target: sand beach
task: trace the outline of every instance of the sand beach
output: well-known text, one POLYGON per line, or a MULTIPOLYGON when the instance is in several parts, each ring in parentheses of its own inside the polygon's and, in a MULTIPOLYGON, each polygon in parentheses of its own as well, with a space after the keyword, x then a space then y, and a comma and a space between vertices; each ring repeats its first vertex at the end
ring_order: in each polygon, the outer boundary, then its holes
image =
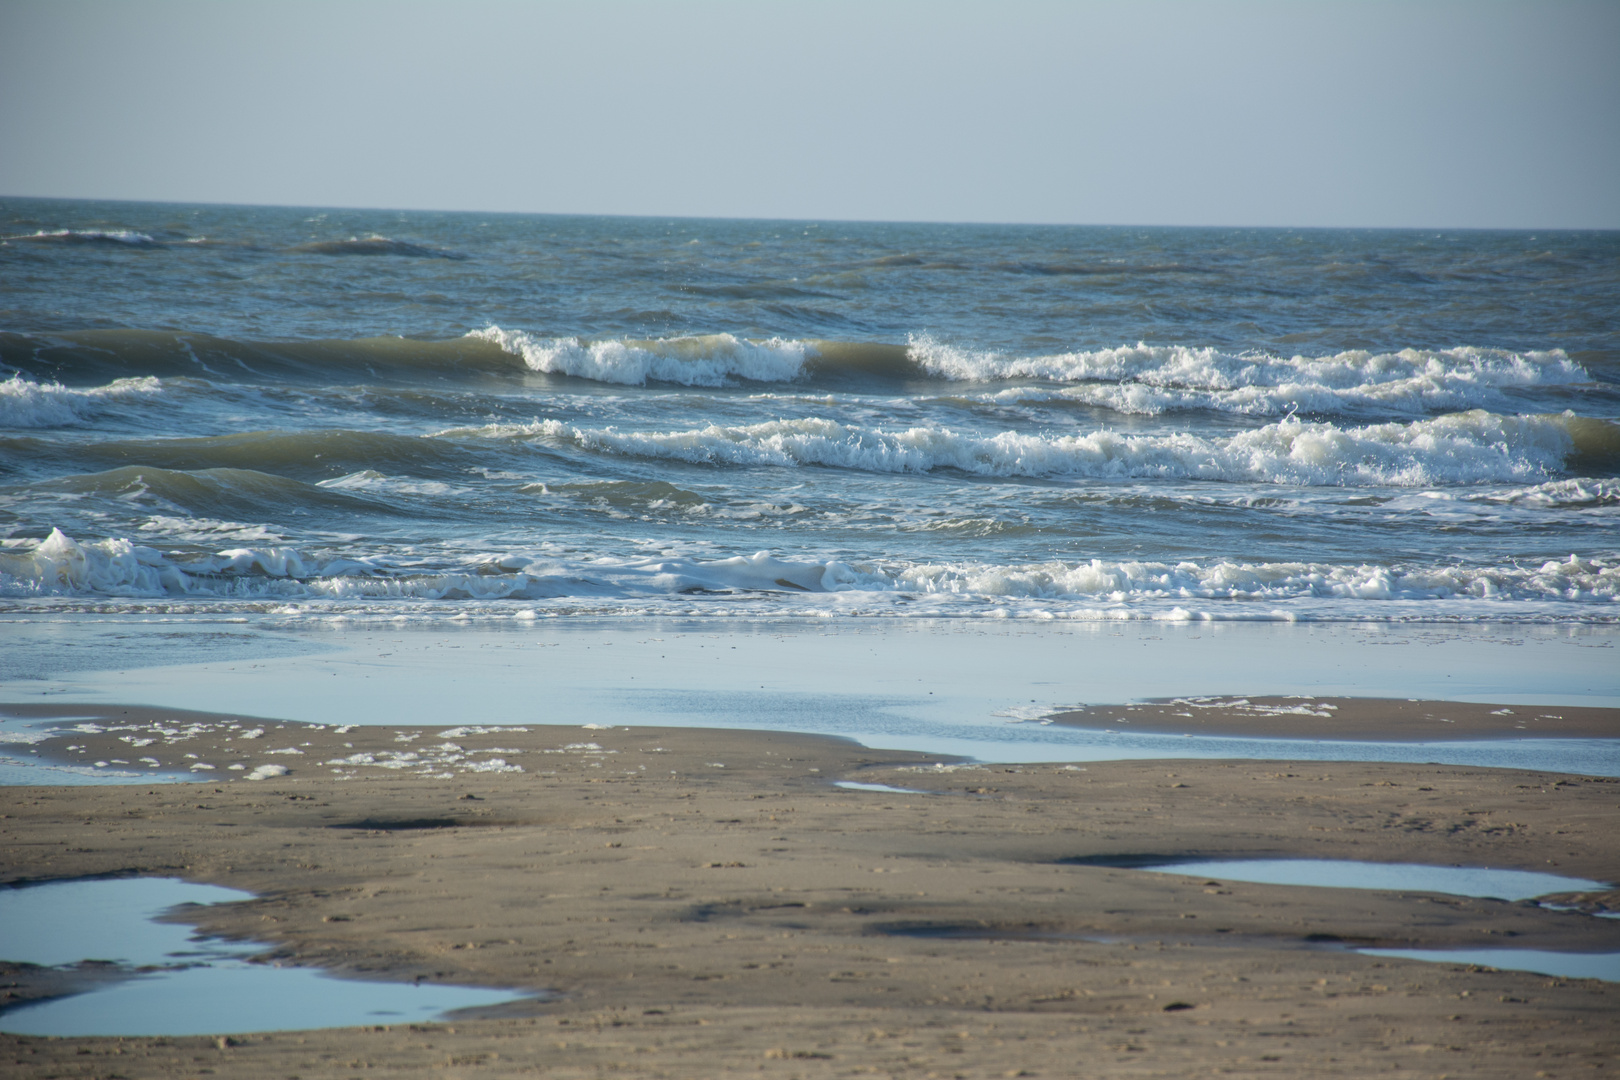
MULTIPOLYGON (((250 890, 256 900, 193 911, 203 933, 263 942, 267 962, 319 966, 348 977, 518 988, 534 997, 448 1022, 204 1037, 0 1038, 9 1076, 323 1076, 372 1069, 440 1075, 665 1076, 1571 1076, 1608 1075, 1617 1047, 1615 983, 1362 955, 1355 948, 1513 948, 1620 953, 1620 891, 1512 902, 1403 891, 1265 885, 1131 868, 1142 857, 1294 857, 1536 870, 1607 882, 1620 880, 1620 781, 1440 765, 1204 760, 977 766, 806 735, 641 727, 350 728, 115 706, 8 706, 8 712, 93 717, 106 731, 37 743, 44 756, 130 755, 133 740, 167 769, 203 762, 215 768, 194 784, 1 788, 0 848, 6 885, 90 875, 168 876, 250 890), (249 768, 272 762, 286 774, 248 781, 249 768), (838 780, 901 789, 838 788, 838 780)), ((62 992, 63 974, 11 964, 3 979, 11 1003, 62 992)), ((1584 723, 1613 724, 1615 711, 1590 709, 1584 723)))

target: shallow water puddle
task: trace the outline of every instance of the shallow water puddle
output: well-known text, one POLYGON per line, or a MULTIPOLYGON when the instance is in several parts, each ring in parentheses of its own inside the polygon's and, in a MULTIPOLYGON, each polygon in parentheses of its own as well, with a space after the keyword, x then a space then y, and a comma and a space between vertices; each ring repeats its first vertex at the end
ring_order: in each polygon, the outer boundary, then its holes
POLYGON ((115 962, 129 977, 76 994, 23 1005, 0 1013, 0 1031, 33 1036, 203 1035, 438 1020, 451 1011, 509 1003, 527 995, 494 989, 368 982, 337 978, 316 969, 249 963, 247 958, 264 950, 264 944, 198 938, 188 926, 154 920, 177 906, 251 900, 252 893, 170 879, 132 878, 60 882, 0 891, 0 959, 58 968, 88 960, 115 962))
POLYGON ((1514 901, 1556 893, 1600 891, 1613 887, 1607 883, 1539 872, 1420 864, 1374 863, 1346 860, 1298 859, 1190 860, 1163 862, 1134 859, 1106 860, 1083 860, 1088 865, 1108 865, 1159 872, 1267 884, 1427 892, 1514 901))
POLYGON ((909 789, 878 783, 851 781, 835 781, 833 786, 845 789, 921 796, 937 793, 914 789, 909 789))
POLYGON ((1560 978, 1589 978, 1620 983, 1620 953, 1569 953, 1540 950, 1517 949, 1430 950, 1420 949, 1357 949, 1363 955, 1471 965, 1507 970, 1528 972, 1560 978))
POLYGON ((1149 944, 1162 948, 1167 945, 1200 948, 1252 948, 1263 947, 1355 952, 1367 956, 1478 966, 1503 970, 1531 972, 1558 978, 1590 978, 1620 983, 1620 953, 1575 953, 1525 949, 1420 949, 1348 948, 1340 942, 1303 938, 1292 942, 1231 936, 1219 939, 1203 938, 1172 939, 1037 931, 1026 929, 987 929, 980 925, 945 925, 913 924, 882 927, 877 931, 889 935, 931 940, 1004 941, 1062 941, 1134 946, 1149 944))

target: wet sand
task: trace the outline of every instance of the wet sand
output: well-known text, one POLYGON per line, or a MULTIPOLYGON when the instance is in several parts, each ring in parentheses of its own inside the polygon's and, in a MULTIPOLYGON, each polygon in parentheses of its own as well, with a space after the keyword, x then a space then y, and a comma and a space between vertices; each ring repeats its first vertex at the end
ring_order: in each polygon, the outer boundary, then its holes
MULTIPOLYGON (((162 769, 211 765, 202 784, 0 788, 0 880, 14 883, 103 873, 172 876, 256 891, 260 899, 204 911, 204 931, 266 942, 273 958, 357 975, 521 988, 556 995, 451 1023, 197 1038, 0 1038, 7 1076, 317 1076, 376 1069, 559 1077, 856 1076, 1460 1076, 1609 1075, 1615 1066, 1620 985, 1357 955, 1353 945, 1620 951, 1620 921, 1517 903, 1416 893, 1266 886, 1084 864, 1117 856, 1293 856, 1488 866, 1620 881, 1620 781, 1434 765, 1169 760, 1026 766, 962 766, 815 736, 652 728, 342 729, 239 718, 52 705, 107 729, 35 745, 45 758, 158 760, 162 769), (917 794, 836 789, 839 778, 915 789, 917 794), (262 764, 284 765, 287 775, 244 780, 262 764)), ((1588 910, 1620 910, 1620 893, 1562 897, 1588 910)), ((12 969, 5 994, 51 993, 12 969)))

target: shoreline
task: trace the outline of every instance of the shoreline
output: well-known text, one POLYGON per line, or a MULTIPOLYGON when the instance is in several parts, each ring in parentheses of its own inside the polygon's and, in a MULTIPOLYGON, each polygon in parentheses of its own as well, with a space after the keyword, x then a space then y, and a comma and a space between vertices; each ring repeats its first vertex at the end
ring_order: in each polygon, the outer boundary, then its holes
MULTIPOLYGON (((1353 947, 1512 947, 1620 952, 1620 921, 1536 906, 1425 893, 1260 885, 1077 863, 1129 855, 1333 858, 1540 870, 1620 884, 1620 783, 1609 779, 1451 766, 1224 760, 1159 760, 1001 766, 950 763, 819 736, 681 727, 327 728, 226 719, 251 726, 179 738, 162 754, 222 753, 246 741, 257 760, 292 762, 289 774, 246 783, 0 788, 0 879, 7 884, 101 874, 166 875, 253 891, 258 899, 192 912, 204 933, 263 941, 277 962, 323 966, 340 974, 551 991, 556 996, 500 1018, 210 1038, 0 1038, 25 1078, 99 1062, 133 1078, 207 1066, 233 1076, 329 1075, 354 1063, 408 1068, 456 1061, 572 1074, 838 1076, 869 1067, 890 1075, 1069 1075, 1078 1059, 1100 1077, 1223 1067, 1243 1076, 1290 1068, 1294 1074, 1527 1076, 1546 1066, 1546 1048, 1596 1061, 1620 1054, 1612 1022, 1620 984, 1362 956, 1353 947), (400 763, 332 767, 337 751, 400 763), (904 792, 838 789, 835 780, 885 783, 904 792), (523 772, 476 767, 499 757, 523 772)), ((1620 910, 1620 891, 1563 897, 1593 910, 1620 910)))
MULTIPOLYGON (((324 724, 145 705, 58 703, 0 703, 0 720, 73 722, 73 731, 27 742, 0 742, 0 752, 26 769, 30 756, 43 764, 70 767, 93 780, 87 768, 106 767, 110 782, 139 783, 142 772, 168 783, 180 776, 201 782, 241 779, 254 768, 308 772, 312 767, 336 775, 436 766, 452 774, 481 769, 522 771, 517 762, 500 757, 503 731, 534 733, 571 729, 557 724, 407 726, 415 735, 402 740, 406 726, 324 724), (433 739, 457 741, 444 749, 433 739)), ((1038 717, 1036 723, 1099 733, 1270 739, 1279 759, 1288 759, 1291 744, 1326 742, 1399 744, 1534 739, 1620 739, 1620 708, 1507 706, 1464 702, 1335 697, 1225 696, 1082 707, 1038 717)), ((740 729, 633 725, 622 731, 708 731, 721 738, 740 729)), ((946 752, 910 751, 911 756, 949 762, 968 760, 946 752)), ((1144 761, 1238 760, 1199 754, 1181 758, 1170 753, 1144 761)), ((867 754, 903 758, 907 751, 864 748, 867 754)), ((585 725, 580 731, 613 730, 614 725, 585 725)), ((837 736, 803 735, 807 738, 847 742, 837 736)), ((1078 747, 1075 761, 1094 761, 1078 747)), ((1030 760, 1053 760, 1049 753, 1030 760)))

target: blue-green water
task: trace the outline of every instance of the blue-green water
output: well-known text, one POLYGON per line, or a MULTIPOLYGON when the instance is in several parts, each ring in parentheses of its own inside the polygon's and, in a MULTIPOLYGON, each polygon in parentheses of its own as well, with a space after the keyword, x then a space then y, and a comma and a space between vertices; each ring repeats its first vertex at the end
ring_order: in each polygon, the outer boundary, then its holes
POLYGON ((0 610, 342 614, 358 617, 739 616, 1617 621, 1620 611, 1620 234, 1084 228, 718 221, 308 210, 1 199, 0 221, 0 610))

